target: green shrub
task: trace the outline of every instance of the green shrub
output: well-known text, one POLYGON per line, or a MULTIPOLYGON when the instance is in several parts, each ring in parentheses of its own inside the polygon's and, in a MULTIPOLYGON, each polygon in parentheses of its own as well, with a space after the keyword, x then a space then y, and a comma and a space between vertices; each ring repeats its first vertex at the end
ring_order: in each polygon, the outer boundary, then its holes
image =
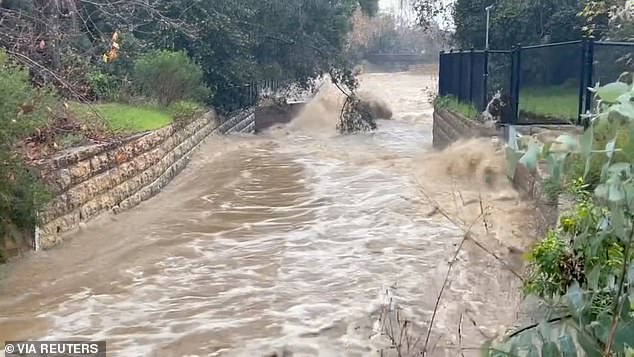
POLYGON ((209 95, 209 91, 205 87, 202 82, 203 76, 203 72, 200 66, 195 63, 183 52, 175 52, 164 50, 145 54, 135 61, 134 72, 134 79, 142 94, 157 99, 160 104, 164 106, 168 106, 177 101, 182 100, 199 100, 204 96, 209 95))
POLYGON ((180 119, 189 119, 201 113, 203 109, 201 105, 195 102, 187 101, 178 101, 169 106, 168 110, 170 114, 175 120, 180 119))
POLYGON ((85 145, 89 145, 90 143, 86 138, 86 137, 78 133, 66 133, 68 134, 61 135, 58 140, 58 146, 63 150, 68 148, 80 146, 85 145))
MULTIPOLYGON (((598 122, 594 130, 594 137, 593 150, 603 150, 612 138, 616 138, 616 147, 622 148, 622 151, 615 153, 614 162, 628 161, 634 158, 634 146, 630 145, 629 138, 629 128, 625 125, 614 123, 617 125, 609 125, 604 122, 598 122)), ((589 189, 593 189, 600 183, 602 167, 605 162, 603 155, 597 154, 590 157, 590 164, 588 172, 584 178, 584 182, 589 185, 589 189)), ((579 154, 572 154, 571 159, 567 161, 566 178, 572 180, 583 177, 585 170, 586 162, 581 158, 579 154)))
POLYGON ((341 134, 351 134, 357 132, 374 130, 377 128, 376 119, 370 106, 353 94, 354 95, 348 97, 344 103, 340 119, 336 127, 341 134))
POLYGON ((88 77, 88 82, 95 96, 98 100, 113 101, 113 102, 121 100, 121 91, 122 89, 121 80, 114 76, 101 72, 96 71, 89 74, 88 77))
POLYGON ((37 221, 35 212, 48 198, 47 192, 39 182, 36 175, 25 165, 23 159, 18 153, 16 145, 37 128, 48 125, 51 113, 55 111, 57 102, 51 91, 46 88, 37 89, 31 86, 28 81, 28 72, 22 68, 11 63, 5 53, 0 50, 0 109, 0 244, 4 239, 17 237, 16 231, 34 228, 37 221))
POLYGON ((548 233, 546 238, 537 243, 527 256, 530 274, 524 285, 525 293, 529 294, 533 294, 544 297, 551 297, 555 295, 564 293, 572 280, 566 269, 566 263, 572 259, 572 253, 567 249, 566 242, 553 229, 548 233))
POLYGON ((3 135, 0 144, 4 147, 11 146, 31 133, 35 127, 42 127, 47 125, 50 117, 50 113, 54 110, 57 104, 51 90, 47 88, 35 89, 28 82, 29 76, 27 71, 9 61, 8 56, 0 50, 0 99, 0 130, 3 135))

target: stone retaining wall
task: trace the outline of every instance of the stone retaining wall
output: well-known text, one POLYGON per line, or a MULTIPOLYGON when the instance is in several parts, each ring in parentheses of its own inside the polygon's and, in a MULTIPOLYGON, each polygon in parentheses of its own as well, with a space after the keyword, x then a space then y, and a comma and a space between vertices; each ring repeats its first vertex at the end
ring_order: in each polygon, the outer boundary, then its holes
POLYGON ((255 114, 252 109, 239 113, 220 124, 213 112, 209 112, 184 126, 175 124, 153 131, 128 138, 120 142, 89 146, 74 149, 37 163, 41 175, 54 194, 54 200, 39 214, 42 224, 36 230, 34 239, 28 243, 31 249, 48 249, 62 242, 62 234, 77 228, 81 222, 88 221, 107 211, 118 212, 133 207, 156 194, 187 166, 193 152, 209 134, 223 134, 233 132, 255 132, 255 114))
POLYGON ((452 143, 461 139, 477 137, 483 137, 500 136, 499 132, 494 128, 487 128, 480 124, 471 120, 465 118, 461 115, 444 109, 435 109, 433 116, 433 147, 439 149, 443 149, 452 143))

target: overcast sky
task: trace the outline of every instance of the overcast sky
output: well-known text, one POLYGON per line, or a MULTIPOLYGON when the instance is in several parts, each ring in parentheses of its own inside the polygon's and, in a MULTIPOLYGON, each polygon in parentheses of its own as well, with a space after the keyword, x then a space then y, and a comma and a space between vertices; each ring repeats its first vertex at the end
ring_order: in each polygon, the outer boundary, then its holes
MULTIPOLYGON (((379 6, 381 11, 393 14, 401 17, 406 19, 410 22, 414 23, 416 19, 416 15, 413 9, 413 4, 417 0, 379 0, 379 6)), ((451 19, 445 19, 444 23, 442 27, 452 28, 451 19)), ((446 4, 446 6, 450 6, 455 0, 437 0, 446 4)))
POLYGON ((381 11, 403 16, 407 18, 415 18, 414 12, 412 6, 413 0, 379 0, 379 4, 381 11))

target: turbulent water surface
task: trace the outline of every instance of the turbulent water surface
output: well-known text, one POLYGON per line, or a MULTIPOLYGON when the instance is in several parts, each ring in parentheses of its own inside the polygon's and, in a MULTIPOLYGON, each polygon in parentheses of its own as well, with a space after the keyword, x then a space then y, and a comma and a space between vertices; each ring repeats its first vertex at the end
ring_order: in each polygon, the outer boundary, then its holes
POLYGON ((334 132, 341 99, 328 86, 293 123, 256 136, 241 135, 207 140, 184 173, 156 197, 125 213, 91 222, 69 238, 62 247, 23 258, 4 267, 0 279, 0 341, 15 339, 106 339, 111 356, 268 356, 272 354, 300 356, 344 356, 405 355, 422 350, 436 300, 451 262, 454 266, 438 308, 428 347, 430 355, 454 356, 474 354, 471 350, 515 320, 518 281, 500 262, 467 239, 454 262, 453 258, 464 237, 463 228, 472 225, 473 237, 500 257, 514 261, 506 246, 522 247, 530 230, 530 209, 502 179, 494 146, 485 142, 468 142, 440 154, 431 153, 431 108, 424 88, 434 86, 431 76, 413 73, 363 74, 361 87, 387 102, 395 113, 393 121, 381 120, 377 133, 341 136, 334 132), (391 335, 403 341, 400 352, 387 348, 391 335), (403 320, 411 320, 401 338, 403 320), (511 224, 515 215, 523 223, 511 224))

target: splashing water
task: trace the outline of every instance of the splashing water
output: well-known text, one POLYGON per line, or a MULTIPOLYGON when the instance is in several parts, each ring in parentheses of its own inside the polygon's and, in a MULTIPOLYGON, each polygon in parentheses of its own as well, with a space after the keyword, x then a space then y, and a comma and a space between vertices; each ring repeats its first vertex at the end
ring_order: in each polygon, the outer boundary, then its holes
POLYGON ((210 138, 183 174, 156 197, 119 216, 103 217, 69 237, 65 246, 8 264, 0 285, 0 339, 106 339, 113 356, 283 356, 363 356, 396 355, 388 335, 400 335, 399 324, 409 319, 410 352, 421 350, 433 311, 437 312, 428 355, 458 356, 458 347, 475 347, 513 322, 519 297, 517 279, 498 261, 468 240, 457 257, 440 305, 435 303, 451 260, 464 235, 462 228, 472 223, 473 238, 501 257, 511 259, 506 246, 525 247, 531 235, 529 204, 522 202, 501 175, 503 167, 493 145, 484 141, 462 142, 441 153, 431 153, 431 108, 423 94, 432 79, 427 74, 375 73, 362 75, 361 88, 384 100, 394 111, 394 120, 380 120, 377 132, 339 136, 335 129, 343 98, 327 85, 293 122, 258 136, 210 138), (485 209, 486 219, 475 220, 485 209), (448 217, 437 213, 439 205, 448 217))

